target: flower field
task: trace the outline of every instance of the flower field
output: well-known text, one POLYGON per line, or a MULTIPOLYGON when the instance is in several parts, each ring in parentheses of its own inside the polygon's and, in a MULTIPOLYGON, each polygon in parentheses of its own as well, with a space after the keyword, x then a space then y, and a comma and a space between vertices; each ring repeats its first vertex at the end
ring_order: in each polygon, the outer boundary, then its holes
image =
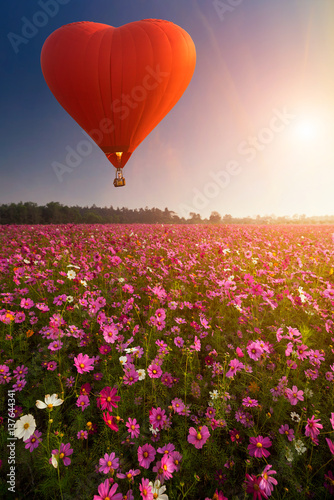
POLYGON ((334 226, 65 225, 61 226, 0 226, 0 434, 1 440, 0 497, 23 499, 165 500, 284 499, 329 499, 334 497, 334 226))

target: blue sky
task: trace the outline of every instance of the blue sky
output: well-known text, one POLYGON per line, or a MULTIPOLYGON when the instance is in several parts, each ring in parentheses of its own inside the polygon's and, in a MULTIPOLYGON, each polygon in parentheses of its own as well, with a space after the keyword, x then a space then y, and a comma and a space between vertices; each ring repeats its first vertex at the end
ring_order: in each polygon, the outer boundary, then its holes
POLYGON ((334 3, 330 0, 238 0, 112 0, 29 0, 4 3, 1 8, 1 110, 0 203, 32 201, 42 204, 55 200, 68 205, 126 206, 132 208, 149 207, 168 208, 183 216, 193 211, 207 217, 212 211, 239 216, 255 215, 334 214, 334 153, 333 149, 334 111, 334 3), (86 137, 79 126, 60 106, 45 83, 40 67, 40 52, 46 37, 62 25, 79 21, 89 21, 118 26, 145 18, 166 19, 179 25, 189 33, 196 45, 197 63, 193 78, 187 90, 173 109, 139 146, 124 169, 127 185, 119 190, 113 187, 114 169, 97 146, 71 171, 57 177, 53 167, 54 162, 64 163, 67 152, 73 149, 86 137), (49 9, 52 14, 39 15, 49 9))

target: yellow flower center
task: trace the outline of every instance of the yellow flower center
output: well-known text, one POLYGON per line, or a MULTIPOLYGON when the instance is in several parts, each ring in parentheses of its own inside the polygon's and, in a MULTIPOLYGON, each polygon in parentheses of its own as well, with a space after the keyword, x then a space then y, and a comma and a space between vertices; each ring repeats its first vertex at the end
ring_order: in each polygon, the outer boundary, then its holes
POLYGON ((23 427, 25 428, 23 429, 28 429, 30 426, 31 425, 27 422, 28 423, 25 423, 23 427))
POLYGON ((201 433, 197 433, 197 436, 196 436, 198 440, 201 440, 202 438, 201 433))
POLYGON ((143 454, 144 458, 147 458, 148 456, 148 452, 145 451, 143 454))
POLYGON ((262 448, 262 443, 258 442, 257 442, 256 446, 259 448, 262 448))
POLYGON ((112 463, 111 461, 108 461, 107 464, 108 467, 111 467, 112 463))
POLYGON ((81 367, 79 368, 84 368, 85 366, 84 362, 83 364, 82 362, 79 366, 81 367))
POLYGON ((62 459, 63 459, 65 455, 64 455, 63 451, 61 454, 60 452, 59 458, 62 459))
POLYGON ((53 407, 53 403, 52 405, 51 403, 47 405, 48 410, 49 409, 52 409, 53 407))

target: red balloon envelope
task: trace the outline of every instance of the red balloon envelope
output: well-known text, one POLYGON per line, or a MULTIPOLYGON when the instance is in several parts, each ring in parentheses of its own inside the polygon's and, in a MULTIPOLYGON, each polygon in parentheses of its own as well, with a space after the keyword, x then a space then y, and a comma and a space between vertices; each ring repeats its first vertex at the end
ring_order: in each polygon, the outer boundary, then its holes
POLYGON ((58 101, 64 108, 89 135, 95 141, 115 167, 124 167, 134 150, 173 107, 185 91, 192 77, 196 62, 196 53, 194 44, 189 34, 180 27, 168 21, 152 19, 146 19, 116 28, 103 24, 88 22, 73 23, 59 28, 48 37, 43 46, 41 54, 41 66, 44 77, 50 89, 58 101))

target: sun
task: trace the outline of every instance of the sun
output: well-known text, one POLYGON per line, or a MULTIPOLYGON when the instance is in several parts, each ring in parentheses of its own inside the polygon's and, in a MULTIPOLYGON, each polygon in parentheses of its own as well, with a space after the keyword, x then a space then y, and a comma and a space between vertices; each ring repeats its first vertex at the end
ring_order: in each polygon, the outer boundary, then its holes
POLYGON ((318 129, 316 121, 311 119, 300 119, 295 125, 294 130, 296 134, 297 137, 302 140, 309 140, 314 139, 317 135, 318 129))

